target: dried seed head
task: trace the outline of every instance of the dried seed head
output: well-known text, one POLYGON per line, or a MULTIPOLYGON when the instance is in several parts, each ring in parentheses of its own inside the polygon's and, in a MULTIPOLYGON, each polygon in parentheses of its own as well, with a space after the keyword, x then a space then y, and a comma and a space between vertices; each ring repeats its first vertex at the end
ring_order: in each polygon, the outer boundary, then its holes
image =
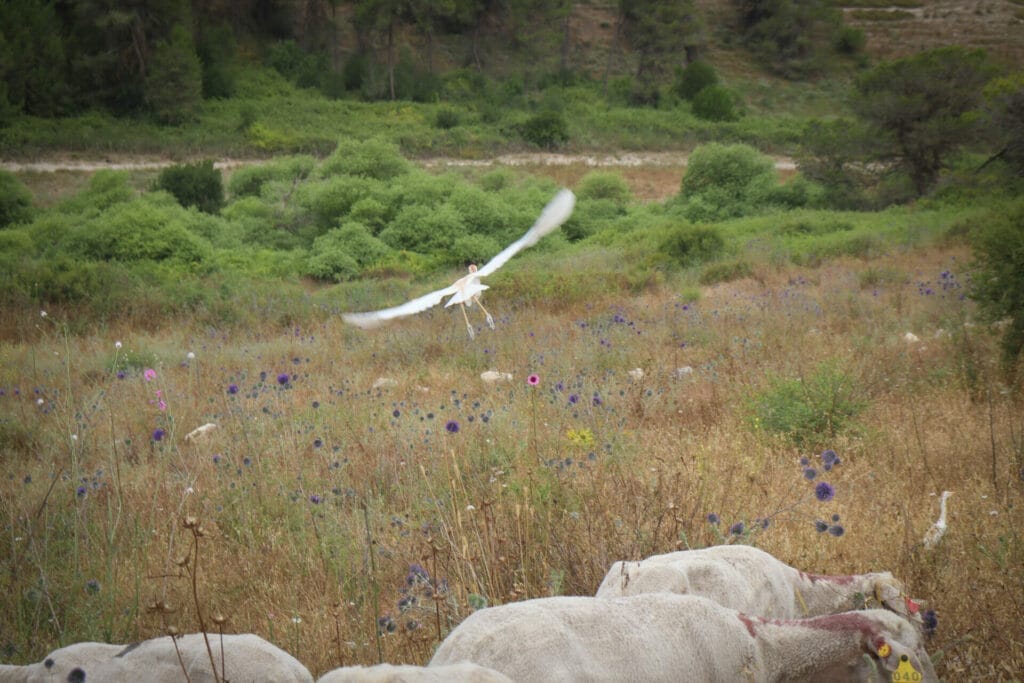
POLYGON ((184 567, 188 565, 190 559, 188 555, 184 555, 176 560, 175 559, 175 564, 180 567, 184 567))
POLYGON ((219 626, 225 624, 229 619, 222 614, 218 613, 211 617, 212 622, 219 626))
POLYGON ((169 625, 167 628, 167 633, 173 637, 177 636, 179 632, 177 627, 173 625, 169 625))
POLYGON ((182 523, 185 528, 192 529, 196 528, 199 524, 199 520, 193 516, 187 516, 183 518, 182 523))

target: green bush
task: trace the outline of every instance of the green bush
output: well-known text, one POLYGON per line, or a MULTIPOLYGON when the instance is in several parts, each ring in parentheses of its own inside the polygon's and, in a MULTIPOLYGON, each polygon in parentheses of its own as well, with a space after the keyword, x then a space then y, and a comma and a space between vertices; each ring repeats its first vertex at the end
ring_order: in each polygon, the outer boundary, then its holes
POLYGON ((69 239, 68 251, 89 259, 106 261, 169 260, 184 264, 198 264, 208 256, 209 248, 206 242, 189 231, 186 226, 186 212, 166 195, 143 195, 143 197, 116 205, 80 225, 69 239))
POLYGON ((753 270, 751 266, 747 261, 739 260, 711 264, 705 268, 701 274, 699 280, 700 284, 705 285, 711 285, 722 282, 728 282, 753 276, 753 270))
POLYGON ((259 196, 265 183, 271 180, 281 180, 296 183, 306 179, 312 172, 316 164, 315 158, 307 155, 298 155, 282 157, 266 163, 245 166, 234 171, 228 182, 228 190, 231 196, 235 197, 252 196, 259 196))
POLYGON ((855 419, 868 404, 859 395, 859 388, 853 378, 844 372, 834 361, 820 363, 809 376, 792 378, 774 375, 769 377, 768 386, 750 399, 747 405, 753 427, 783 436, 799 448, 805 449, 825 446, 841 433, 856 427, 855 419))
POLYGON ((692 99, 692 111, 698 118, 709 121, 735 121, 739 119, 739 115, 736 109, 735 98, 731 91, 720 85, 711 85, 701 89, 692 99))
POLYGON ((631 200, 631 192, 628 185, 621 175, 615 172, 597 171, 590 171, 579 181, 576 191, 579 200, 606 199, 623 206, 631 200))
POLYGON ((379 238, 393 249, 414 251, 423 254, 446 250, 459 237, 467 234, 464 218, 451 206, 430 207, 417 204, 403 207, 387 227, 379 233, 379 238))
POLYGON ((92 175, 86 188, 74 196, 61 202, 58 206, 59 211, 68 215, 91 214, 108 209, 116 204, 128 201, 134 197, 135 193, 129 185, 129 175, 127 171, 101 170, 92 175))
POLYGON ((332 230, 317 238, 313 244, 312 252, 306 263, 306 273, 314 278, 337 281, 353 280, 363 269, 376 265, 390 257, 391 249, 381 241, 371 235, 366 226, 353 222, 347 222, 339 228, 332 230))
POLYGON ((486 235, 476 234, 470 234, 457 237, 449 251, 445 254, 444 263, 450 265, 468 266, 470 264, 482 265, 488 261, 500 251, 502 247, 496 240, 486 235))
POLYGON ((342 218, 346 216, 356 202, 370 194, 375 186, 373 181, 364 177, 343 175, 308 183, 300 188, 293 198, 293 202, 311 217, 321 232, 337 226, 342 218))
POLYGON ((520 135, 526 141, 532 144, 545 149, 555 149, 569 140, 568 125, 562 112, 552 109, 547 109, 533 115, 520 126, 520 135))
POLYGON ((460 124, 460 114, 453 108, 446 107, 438 110, 435 114, 434 123, 435 127, 444 130, 448 130, 454 128, 460 124))
POLYGON ((719 80, 714 68, 707 62, 702 60, 697 60, 688 64, 681 72, 675 87, 676 92, 682 99, 690 101, 700 92, 707 87, 718 84, 719 80))
POLYGON ((864 30, 858 27, 842 26, 836 39, 836 49, 839 53, 847 55, 855 55, 863 52, 866 44, 866 36, 864 30))
POLYGON ((14 174, 4 170, 0 170, 0 228, 13 224, 26 222, 31 220, 33 214, 32 203, 32 196, 29 190, 16 178, 14 174))
POLYGON ((974 239, 973 247, 976 267, 971 295, 987 319, 993 322, 1007 320, 1001 344, 1006 367, 1010 368, 1024 353, 1024 203, 1018 203, 1008 211, 992 213, 974 239))
POLYGON ((748 214, 760 207, 770 206, 769 195, 777 183, 773 160, 749 146, 741 144, 725 145, 713 143, 698 147, 691 155, 682 184, 680 197, 682 214, 689 220, 697 222, 711 222, 748 214))
POLYGON ((191 31, 179 23, 174 26, 168 40, 158 42, 150 60, 148 72, 145 79, 145 100, 160 123, 175 125, 197 121, 202 107, 202 67, 193 42, 191 31))
POLYGON ((224 202, 224 191, 221 173, 215 168, 212 159, 188 164, 175 165, 162 170, 155 182, 155 189, 165 190, 172 194, 183 207, 195 207, 207 213, 218 213, 224 202))
POLYGON ((681 267, 687 267, 716 258, 724 250, 725 242, 719 230, 713 227, 682 224, 670 230, 660 241, 658 252, 672 260, 677 265, 681 267))
POLYGON ((352 175, 381 180, 389 180, 410 172, 410 165, 400 152, 399 148, 394 143, 378 137, 362 140, 344 139, 339 142, 335 150, 323 163, 320 168, 320 174, 326 177, 336 175, 352 175))

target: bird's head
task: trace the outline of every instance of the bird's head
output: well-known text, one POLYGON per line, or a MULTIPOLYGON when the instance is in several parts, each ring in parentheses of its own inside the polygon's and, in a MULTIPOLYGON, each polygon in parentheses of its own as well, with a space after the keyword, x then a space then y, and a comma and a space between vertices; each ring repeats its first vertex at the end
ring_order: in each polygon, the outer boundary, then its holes
POLYGON ((471 264, 468 266, 468 270, 470 274, 477 272, 478 268, 477 268, 476 264, 471 264))

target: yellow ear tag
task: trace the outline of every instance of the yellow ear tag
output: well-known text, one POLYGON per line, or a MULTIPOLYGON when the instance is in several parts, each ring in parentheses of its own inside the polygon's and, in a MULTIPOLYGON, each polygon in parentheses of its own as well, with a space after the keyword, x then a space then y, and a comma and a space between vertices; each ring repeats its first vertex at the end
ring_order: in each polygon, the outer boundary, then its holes
POLYGON ((901 656, 900 662, 897 668, 892 674, 892 681, 900 683, 915 683, 923 680, 922 674, 916 670, 910 662, 906 654, 901 656))
POLYGON ((880 658, 884 658, 888 657, 891 652, 891 647, 886 643, 882 643, 879 647, 877 652, 880 658))

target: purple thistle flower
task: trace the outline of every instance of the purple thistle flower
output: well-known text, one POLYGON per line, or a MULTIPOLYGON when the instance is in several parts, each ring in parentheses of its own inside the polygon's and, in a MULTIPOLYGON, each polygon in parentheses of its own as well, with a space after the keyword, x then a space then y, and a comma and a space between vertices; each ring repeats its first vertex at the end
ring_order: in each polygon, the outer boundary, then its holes
POLYGON ((284 385, 288 383, 290 379, 289 373, 280 373, 277 377, 277 381, 279 385, 284 385))
POLYGON ((212 456, 212 460, 214 464, 219 464, 221 460, 221 455, 219 454, 215 454, 212 456))
POLYGON ((602 401, 600 397, 596 394, 595 393, 592 399, 592 404, 596 407, 601 405, 602 401))
POLYGON ((713 512, 707 515, 707 520, 709 524, 715 525, 719 524, 720 520, 719 516, 713 512))
POLYGON ((321 502, 322 498, 317 494, 313 494, 309 496, 309 500, 312 504, 317 505, 321 502))
POLYGON ((829 526, 827 523, 821 520, 816 520, 814 523, 816 529, 820 534, 828 530, 829 526))
POLYGON ((445 428, 447 432, 453 434, 458 433, 460 426, 458 422, 454 420, 451 420, 446 423, 445 428))
POLYGON ((153 431, 152 436, 152 441, 161 441, 166 434, 165 430, 161 428, 158 428, 153 431))
POLYGON ((844 528, 840 524, 836 524, 829 527, 828 531, 832 536, 837 537, 841 537, 845 532, 844 528))
POLYGON ((822 502, 826 502, 833 499, 835 495, 835 491, 833 486, 826 482, 823 481, 818 483, 815 489, 815 495, 818 500, 822 502))
POLYGON ((938 625, 938 620, 936 612, 931 609, 922 611, 922 618, 924 629, 926 634, 931 635, 935 633, 938 625))
POLYGON ((730 526, 729 531, 730 534, 739 536, 743 534, 745 530, 745 524, 741 521, 737 522, 730 526))
POLYGON ((227 389, 227 393, 232 394, 237 394, 239 390, 239 388, 237 384, 232 383, 231 385, 230 383, 227 389))
POLYGON ((85 589, 88 594, 95 594, 99 592, 101 587, 100 583, 95 579, 89 579, 85 585, 85 589))
POLYGON ((803 475, 806 480, 813 481, 817 476, 817 471, 813 468, 808 467, 804 469, 803 475))
POLYGON ((87 493, 87 487, 83 485, 76 488, 76 494, 78 498, 83 498, 87 493))
POLYGON ((570 394, 568 398, 568 402, 572 405, 574 405, 578 402, 579 398, 578 395, 574 394, 570 394))

